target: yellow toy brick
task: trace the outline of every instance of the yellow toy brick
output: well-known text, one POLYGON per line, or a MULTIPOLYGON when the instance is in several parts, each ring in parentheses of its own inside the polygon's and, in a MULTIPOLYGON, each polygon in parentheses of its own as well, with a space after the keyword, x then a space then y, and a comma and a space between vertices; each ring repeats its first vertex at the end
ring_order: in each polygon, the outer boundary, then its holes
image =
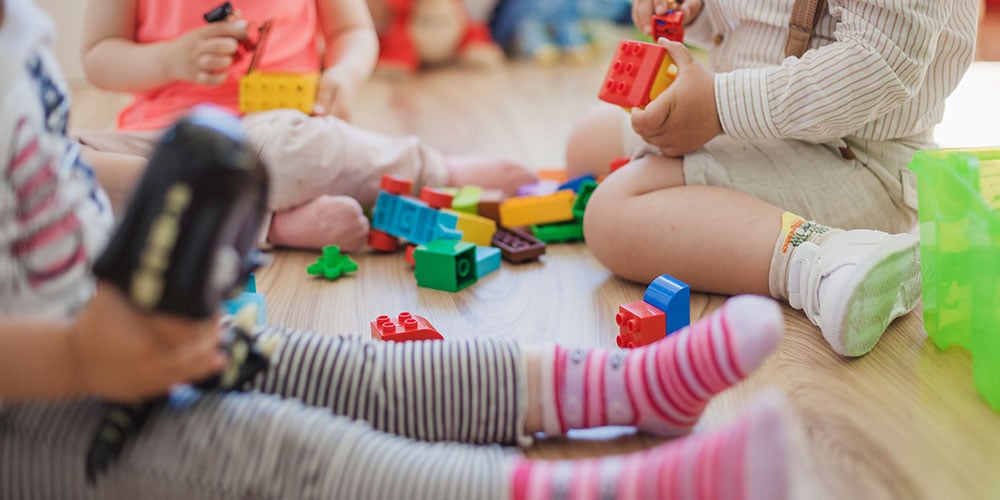
POLYGON ((500 206, 500 219, 501 225, 508 228, 513 227, 535 225, 572 220, 574 217, 572 209, 576 194, 573 190, 562 190, 552 194, 540 196, 524 196, 505 200, 500 206))
POLYGON ((241 78, 239 90, 239 110, 244 113, 257 112, 278 109, 296 109, 306 114, 312 114, 320 74, 265 73, 254 71, 241 78))
POLYGON ((441 210, 459 217, 455 228, 462 231, 462 241, 470 242, 480 246, 491 246, 493 237, 496 231, 496 222, 490 219, 481 216, 450 210, 441 210))

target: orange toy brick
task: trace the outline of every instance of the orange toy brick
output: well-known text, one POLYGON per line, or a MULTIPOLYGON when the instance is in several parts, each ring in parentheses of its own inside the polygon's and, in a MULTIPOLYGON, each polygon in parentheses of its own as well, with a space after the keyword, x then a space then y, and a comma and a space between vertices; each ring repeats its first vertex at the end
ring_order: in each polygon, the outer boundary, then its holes
POLYGON ((372 338, 376 340, 391 341, 438 340, 445 339, 425 318, 414 315, 409 312, 401 312, 395 322, 387 315, 378 316, 375 321, 370 323, 372 338))
POLYGON ((655 44, 630 40, 622 40, 617 48, 599 94, 601 100, 627 108, 644 107, 671 84, 676 77, 676 69, 665 48, 655 44))
POLYGON ((643 301, 619 305, 619 311, 616 315, 615 320, 621 330, 616 338, 616 342, 619 347, 626 348, 637 347, 650 344, 666 337, 666 316, 664 312, 653 306, 643 301))

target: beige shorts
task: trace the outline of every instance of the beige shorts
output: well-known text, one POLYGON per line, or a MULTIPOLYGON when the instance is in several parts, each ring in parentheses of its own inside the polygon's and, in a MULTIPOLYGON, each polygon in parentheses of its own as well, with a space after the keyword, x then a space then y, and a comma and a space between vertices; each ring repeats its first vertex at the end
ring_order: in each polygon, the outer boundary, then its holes
MULTIPOLYGON (((276 110, 247 115, 242 119, 248 142, 255 148, 271 174, 270 209, 280 211, 295 207, 323 195, 341 195, 353 197, 363 205, 370 206, 377 196, 382 176, 390 173, 413 181, 417 193, 422 186, 439 186, 447 183, 448 175, 443 156, 414 136, 395 137, 368 131, 333 117, 311 117, 294 110, 276 110)), ((99 151, 148 157, 162 132, 77 131, 76 137, 83 146, 99 151)))
MULTIPOLYGON (((816 144, 793 140, 747 141, 724 135, 717 137, 700 149, 683 157, 685 184, 723 186, 744 192, 795 214, 831 226, 846 229, 874 229, 895 233, 910 231, 916 223, 916 177, 906 166, 916 150, 933 147, 931 136, 908 140, 878 141, 850 138, 824 144, 816 144), (839 149, 849 145, 855 159, 845 159, 839 149)), ((623 127, 626 151, 634 151, 636 157, 659 153, 658 149, 643 142, 626 121, 623 127)))

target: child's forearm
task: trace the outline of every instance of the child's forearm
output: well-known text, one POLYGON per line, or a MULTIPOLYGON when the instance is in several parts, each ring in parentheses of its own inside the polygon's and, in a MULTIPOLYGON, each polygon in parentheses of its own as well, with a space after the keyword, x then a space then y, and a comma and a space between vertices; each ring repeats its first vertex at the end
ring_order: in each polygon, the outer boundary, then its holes
POLYGON ((33 320, 4 317, 0 319, 0 401, 21 401, 57 399, 83 395, 87 393, 78 358, 73 341, 73 328, 70 322, 33 320))
POLYGON ((327 46, 324 58, 324 69, 335 66, 355 77, 355 88, 359 87, 370 78, 374 70, 378 55, 378 40, 373 30, 365 27, 358 27, 332 37, 328 37, 327 46))
POLYGON ((177 80, 171 68, 171 42, 141 44, 122 38, 113 37, 101 40, 86 48, 83 58, 83 66, 88 79, 96 86, 105 90, 125 92, 140 92, 154 89, 177 80))

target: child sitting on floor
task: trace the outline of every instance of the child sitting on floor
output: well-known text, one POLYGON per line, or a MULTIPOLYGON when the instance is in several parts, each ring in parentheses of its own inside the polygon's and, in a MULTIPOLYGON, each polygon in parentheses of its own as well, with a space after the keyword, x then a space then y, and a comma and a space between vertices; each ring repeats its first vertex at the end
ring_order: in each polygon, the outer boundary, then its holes
POLYGON ((314 249, 333 243, 350 252, 362 247, 367 237, 368 224, 360 207, 373 204, 383 174, 390 173, 414 180, 418 191, 422 186, 469 185, 503 189, 512 195, 518 186, 535 181, 534 174, 518 163, 482 157, 442 155, 415 137, 391 137, 360 129, 348 122, 357 90, 370 76, 377 58, 377 37, 364 0, 240 0, 232 2, 243 18, 206 23, 202 15, 221 3, 217 0, 170 2, 147 0, 112 0, 89 3, 85 26, 84 68, 91 81, 100 88, 133 93, 133 102, 119 114, 118 132, 79 132, 78 139, 87 147, 103 154, 86 153, 106 169, 97 173, 118 199, 130 186, 144 159, 164 128, 197 103, 213 103, 238 113, 238 82, 251 63, 250 53, 236 58, 241 42, 249 41, 247 20, 271 22, 267 41, 256 55, 255 68, 263 72, 313 74, 322 71, 313 117, 289 108, 248 114, 243 119, 250 143, 272 170, 273 188, 269 205, 275 212, 267 232, 270 244, 314 249))

